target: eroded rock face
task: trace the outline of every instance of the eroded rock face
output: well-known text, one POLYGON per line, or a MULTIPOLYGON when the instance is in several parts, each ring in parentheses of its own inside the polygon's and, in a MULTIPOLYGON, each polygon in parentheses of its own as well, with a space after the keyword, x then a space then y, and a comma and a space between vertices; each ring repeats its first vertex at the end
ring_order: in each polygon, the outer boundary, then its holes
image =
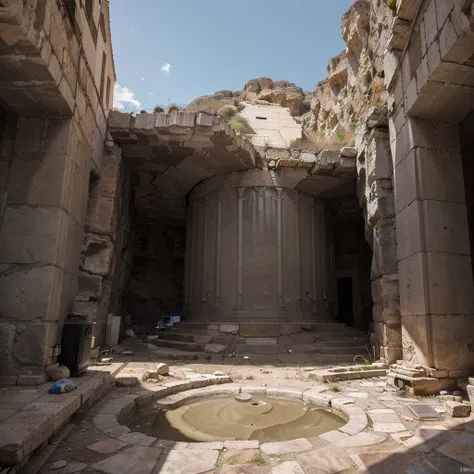
POLYGON ((384 88, 383 71, 383 55, 388 43, 390 34, 390 25, 393 20, 392 14, 383 1, 380 5, 368 0, 357 0, 342 18, 341 26, 343 38, 346 44, 346 50, 331 60, 328 65, 328 78, 315 86, 314 93, 311 103, 311 111, 302 116, 302 123, 305 130, 328 137, 335 136, 339 133, 354 134, 355 123, 367 114, 371 107, 378 107, 383 106, 387 103, 388 95, 384 88))
POLYGON ((237 105, 242 101, 248 101, 263 100, 275 104, 290 108, 292 115, 298 116, 308 108, 302 107, 304 99, 308 99, 302 89, 288 81, 273 81, 272 79, 264 77, 250 80, 245 85, 242 91, 233 91, 225 90, 219 91, 209 96, 203 96, 196 99, 184 109, 188 112, 195 112, 215 113, 221 108, 227 105, 237 105))

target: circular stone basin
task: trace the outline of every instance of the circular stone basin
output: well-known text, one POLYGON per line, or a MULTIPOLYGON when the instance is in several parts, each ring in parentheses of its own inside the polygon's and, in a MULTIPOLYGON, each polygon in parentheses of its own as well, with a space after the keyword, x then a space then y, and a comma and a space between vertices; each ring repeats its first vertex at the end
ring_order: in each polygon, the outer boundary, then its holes
POLYGON ((235 395, 195 398, 187 404, 186 400, 179 406, 174 405, 170 407, 160 406, 160 402, 154 402, 143 406, 124 419, 123 423, 133 430, 155 437, 174 441, 205 442, 232 440, 257 440, 262 442, 281 441, 317 436, 323 433, 338 429, 347 423, 344 419, 329 411, 302 401, 271 398, 263 396, 252 396, 250 400, 244 402, 235 399, 235 395))

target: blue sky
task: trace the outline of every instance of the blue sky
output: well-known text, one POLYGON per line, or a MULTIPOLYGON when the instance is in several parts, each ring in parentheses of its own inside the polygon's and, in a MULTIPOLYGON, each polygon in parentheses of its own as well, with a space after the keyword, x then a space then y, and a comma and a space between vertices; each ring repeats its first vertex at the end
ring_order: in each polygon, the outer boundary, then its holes
POLYGON ((240 90, 249 79, 265 76, 277 80, 289 80, 305 90, 312 90, 316 83, 327 76, 326 67, 330 58, 340 53, 344 48, 339 21, 351 4, 351 0, 111 0, 111 25, 117 83, 115 97, 127 111, 151 109, 157 104, 166 106, 170 103, 187 104, 198 96, 211 94, 221 89, 240 90))

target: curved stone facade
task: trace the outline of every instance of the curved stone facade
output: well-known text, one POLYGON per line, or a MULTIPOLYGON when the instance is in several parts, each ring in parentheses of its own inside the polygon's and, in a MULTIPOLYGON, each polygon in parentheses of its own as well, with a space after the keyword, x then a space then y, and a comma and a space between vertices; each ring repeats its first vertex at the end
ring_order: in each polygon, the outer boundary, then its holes
POLYGON ((187 233, 185 280, 185 313, 193 319, 226 321, 278 321, 324 321, 329 319, 329 301, 332 301, 333 283, 332 237, 329 232, 323 203, 312 196, 290 189, 272 186, 270 171, 249 171, 211 178, 196 187, 190 197, 187 233))

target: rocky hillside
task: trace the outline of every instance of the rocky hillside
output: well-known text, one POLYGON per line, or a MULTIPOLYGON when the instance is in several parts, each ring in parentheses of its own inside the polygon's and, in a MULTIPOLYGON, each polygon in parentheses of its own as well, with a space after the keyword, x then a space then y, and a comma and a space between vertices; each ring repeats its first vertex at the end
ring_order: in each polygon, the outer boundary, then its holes
MULTIPOLYGON (((356 0, 341 20, 342 35, 347 49, 328 62, 328 78, 316 84, 313 93, 304 93, 302 89, 287 81, 275 81, 266 77, 254 79, 247 82, 241 91, 219 91, 212 95, 199 97, 184 109, 189 111, 215 113, 224 106, 230 105, 238 106, 241 101, 264 101, 290 108, 292 115, 301 121, 305 134, 303 142, 305 146, 314 145, 317 149, 330 148, 339 148, 354 141, 356 124, 367 115, 371 107, 386 107, 388 96, 384 84, 384 51, 395 36, 393 28, 394 16, 386 0, 356 0)), ((397 31, 398 36, 405 34, 401 22, 397 31)))
POLYGON ((357 0, 343 17, 341 25, 343 38, 346 44, 346 50, 336 57, 330 60, 328 66, 328 78, 316 85, 311 103, 311 111, 302 117, 303 128, 310 134, 326 137, 337 137, 345 139, 354 132, 355 125, 359 119, 365 116, 371 107, 382 107, 386 105, 388 95, 384 87, 383 54, 387 47, 391 29, 387 27, 393 22, 393 15, 385 1, 357 0))
POLYGON ((235 91, 223 90, 209 96, 202 96, 196 99, 184 109, 188 111, 215 113, 221 108, 226 105, 236 105, 242 101, 263 101, 279 105, 290 108, 292 115, 299 116, 305 113, 309 110, 312 95, 305 95, 302 89, 287 81, 274 81, 268 78, 257 78, 247 82, 242 91, 235 91))

